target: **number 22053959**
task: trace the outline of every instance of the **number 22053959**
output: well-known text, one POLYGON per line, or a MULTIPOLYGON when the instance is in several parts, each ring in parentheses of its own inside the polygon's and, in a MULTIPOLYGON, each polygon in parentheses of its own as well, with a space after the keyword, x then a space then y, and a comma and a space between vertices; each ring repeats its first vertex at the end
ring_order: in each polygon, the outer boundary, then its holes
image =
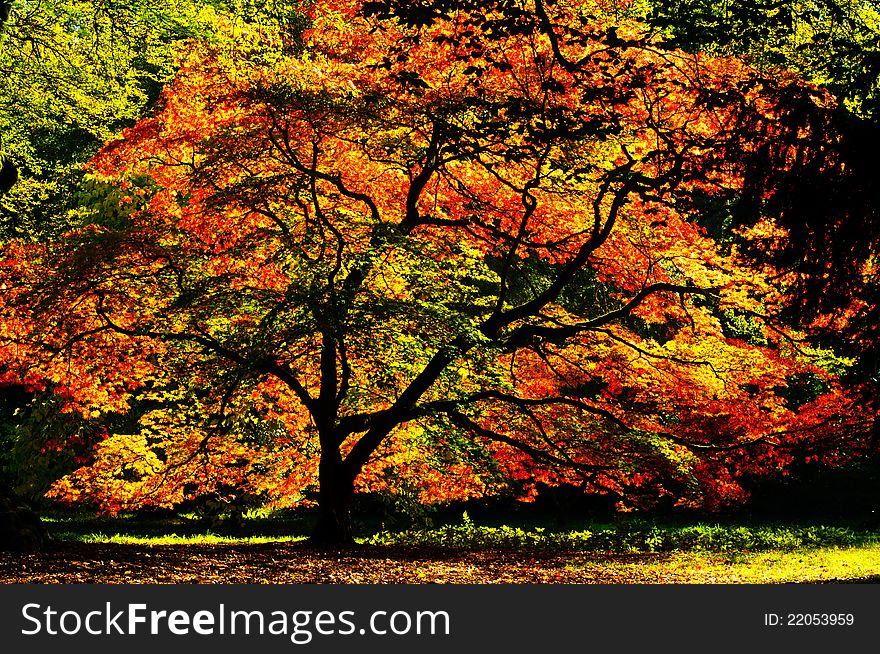
POLYGON ((764 626, 770 626, 853 626, 855 622, 854 614, 850 613, 815 613, 764 613, 764 626))

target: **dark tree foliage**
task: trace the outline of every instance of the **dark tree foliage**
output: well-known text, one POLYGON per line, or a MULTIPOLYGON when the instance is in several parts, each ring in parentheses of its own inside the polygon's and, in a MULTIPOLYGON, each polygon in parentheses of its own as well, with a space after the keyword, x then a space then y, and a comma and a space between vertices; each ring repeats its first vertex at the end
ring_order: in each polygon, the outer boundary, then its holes
POLYGON ((8 159, 3 159, 0 169, 0 196, 6 193, 18 182, 18 168, 8 159))
MULTIPOLYGON (((8 465, 5 450, 0 457, 0 550, 26 550, 38 548, 46 544, 49 539, 48 533, 33 509, 25 503, 13 488, 13 474, 8 465)), ((13 385, 0 386, 0 442, 5 448, 8 444, 7 434, 15 422, 14 414, 29 402, 31 395, 25 387, 13 385)))
POLYGON ((880 104, 880 24, 877 20, 880 4, 875 0, 729 0, 722 2, 707 0, 651 0, 646 19, 664 33, 670 44, 692 52, 704 51, 748 57, 757 66, 779 66, 796 70, 799 74, 828 86, 840 101, 863 116, 877 116, 880 104))
POLYGON ((859 359, 851 373, 852 381, 862 386, 866 402, 875 404, 880 382, 880 281, 876 263, 880 246, 880 188, 876 181, 876 160, 880 139, 880 4, 875 0, 737 0, 676 0, 650 3, 647 19, 675 46, 693 52, 704 51, 748 57, 757 67, 786 67, 830 90, 841 106, 831 113, 823 112, 795 86, 778 90, 789 95, 787 120, 791 134, 810 134, 799 145, 795 165, 771 183, 767 173, 775 164, 770 148, 743 162, 749 172, 745 193, 729 202, 726 227, 748 224, 763 212, 777 216, 790 231, 790 238, 771 249, 775 262, 798 274, 790 309, 791 319, 806 325, 824 315, 825 341, 859 359))

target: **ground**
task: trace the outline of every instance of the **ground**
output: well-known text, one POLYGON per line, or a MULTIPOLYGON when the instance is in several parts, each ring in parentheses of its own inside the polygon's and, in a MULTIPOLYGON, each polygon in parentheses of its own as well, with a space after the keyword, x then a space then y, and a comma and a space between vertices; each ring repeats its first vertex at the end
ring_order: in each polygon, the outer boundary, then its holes
POLYGON ((706 583, 878 581, 879 548, 825 550, 799 553, 765 553, 750 555, 671 553, 605 554, 593 552, 532 552, 506 549, 470 550, 422 547, 359 546, 337 551, 318 551, 298 542, 254 544, 209 544, 139 545, 108 543, 61 542, 40 553, 0 553, 0 583, 243 583, 247 584, 276 583, 706 583))

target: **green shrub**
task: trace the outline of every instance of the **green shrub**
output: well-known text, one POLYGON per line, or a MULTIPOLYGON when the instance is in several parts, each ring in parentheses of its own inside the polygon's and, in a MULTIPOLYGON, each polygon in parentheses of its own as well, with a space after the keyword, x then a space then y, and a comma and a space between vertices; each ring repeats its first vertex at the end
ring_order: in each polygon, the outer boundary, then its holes
POLYGON ((383 531, 364 540, 367 544, 445 547, 463 549, 482 549, 489 548, 543 550, 571 550, 620 553, 689 551, 732 552, 781 550, 787 551, 808 547, 847 547, 880 541, 874 533, 835 527, 813 526, 807 527, 725 526, 700 524, 681 527, 662 527, 654 525, 622 525, 612 528, 563 532, 549 532, 541 528, 526 529, 504 525, 497 527, 476 525, 465 513, 461 524, 444 526, 434 529, 412 530, 393 532, 383 531))

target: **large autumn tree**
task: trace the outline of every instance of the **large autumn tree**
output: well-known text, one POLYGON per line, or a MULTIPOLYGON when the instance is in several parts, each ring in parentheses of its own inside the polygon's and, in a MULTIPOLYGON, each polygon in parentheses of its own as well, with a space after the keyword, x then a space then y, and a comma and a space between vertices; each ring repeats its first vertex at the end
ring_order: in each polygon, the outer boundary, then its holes
POLYGON ((3 357, 28 369, 32 384, 47 380, 83 412, 126 411, 138 402, 138 424, 101 442, 94 463, 55 485, 57 497, 103 499, 106 508, 181 501, 198 485, 249 484, 271 477, 273 493, 297 493, 317 481, 320 512, 314 539, 329 543, 351 540, 350 506, 355 488, 410 485, 430 499, 479 495, 511 482, 527 497, 538 483, 570 482, 646 504, 668 494, 682 502, 717 504, 741 499, 738 476, 778 471, 796 458, 849 456, 865 420, 835 379, 847 362, 816 348, 779 318, 792 279, 766 259, 742 252, 747 243, 769 254, 787 231, 768 214, 741 228, 734 239, 711 238, 704 209, 743 191, 756 158, 772 162, 766 180, 798 163, 805 137, 821 126, 834 105, 831 96, 784 73, 761 74, 737 61, 666 50, 641 27, 589 2, 505 2, 469 9, 464 5, 324 2, 311 9, 309 30, 296 38, 273 28, 236 31, 236 42, 195 45, 154 113, 105 147, 93 163, 96 187, 106 193, 92 224, 48 249, 22 245, 5 261, 7 326, 18 320, 3 357), (817 121, 801 125, 790 116, 807 104, 817 121))

